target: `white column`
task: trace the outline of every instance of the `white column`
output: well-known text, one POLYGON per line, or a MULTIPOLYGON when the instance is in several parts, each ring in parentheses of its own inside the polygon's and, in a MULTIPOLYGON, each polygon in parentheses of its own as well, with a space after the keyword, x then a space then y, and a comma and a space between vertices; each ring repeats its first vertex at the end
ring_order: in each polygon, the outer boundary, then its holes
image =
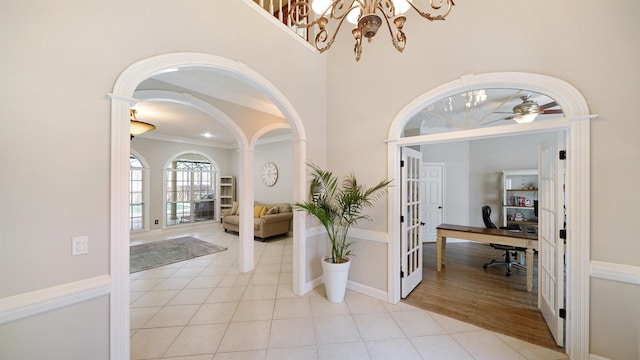
POLYGON ((110 359, 128 359, 130 355, 130 334, 129 253, 129 241, 130 237, 128 219, 129 169, 130 137, 129 115, 130 109, 138 100, 110 94, 112 118, 111 125, 111 137, 110 200, 110 276, 112 281, 110 303, 110 359))
POLYGON ((239 172, 237 182, 238 199, 240 215, 239 223, 239 269, 242 273, 253 271, 254 267, 254 228, 253 224, 254 186, 254 173, 253 169, 254 159, 254 154, 252 150, 244 149, 240 149, 239 164, 239 172))
POLYGON ((401 180, 399 163, 400 163, 400 149, 397 139, 387 141, 387 177, 393 181, 387 193, 387 213, 388 211, 387 222, 388 236, 389 240, 387 244, 388 258, 387 298, 387 302, 395 304, 400 301, 400 270, 401 264, 400 259, 399 230, 400 205, 399 204, 401 184, 398 182, 401 180))
MULTIPOLYGON (((297 211, 294 208, 293 216, 293 293, 297 295, 303 295, 306 281, 306 272, 308 260, 306 254, 306 229, 305 212, 297 211)), ((295 139, 292 141, 293 147, 294 158, 293 162, 294 166, 293 179, 293 197, 295 202, 301 202, 305 200, 307 196, 306 165, 306 140, 295 139)))

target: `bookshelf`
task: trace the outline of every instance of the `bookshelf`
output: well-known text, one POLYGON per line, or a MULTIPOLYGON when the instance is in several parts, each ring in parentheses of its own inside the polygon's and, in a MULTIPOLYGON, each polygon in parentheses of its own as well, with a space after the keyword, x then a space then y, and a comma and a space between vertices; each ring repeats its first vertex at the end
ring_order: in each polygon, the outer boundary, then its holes
POLYGON ((537 226, 538 222, 535 205, 538 199, 538 172, 535 168, 534 170, 506 170, 502 172, 502 226, 518 225, 525 226, 537 226))
POLYGON ((220 176, 220 215, 222 210, 231 208, 233 203, 236 199, 235 178, 234 176, 220 176))

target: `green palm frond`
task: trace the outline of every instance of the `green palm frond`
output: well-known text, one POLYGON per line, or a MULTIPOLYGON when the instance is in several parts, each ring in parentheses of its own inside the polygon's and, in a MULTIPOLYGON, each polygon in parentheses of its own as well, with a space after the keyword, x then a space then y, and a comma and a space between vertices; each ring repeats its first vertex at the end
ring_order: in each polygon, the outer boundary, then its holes
POLYGON ((310 187, 310 200, 305 202, 298 202, 293 205, 297 210, 302 210, 315 217, 322 223, 332 244, 332 257, 336 263, 346 262, 347 257, 351 255, 350 247, 352 243, 347 241, 348 232, 352 226, 363 220, 371 221, 371 217, 362 211, 373 207, 375 200, 379 199, 384 193, 391 181, 385 179, 370 188, 359 184, 353 174, 346 176, 342 182, 331 172, 323 169, 314 164, 309 163, 311 182, 310 187))

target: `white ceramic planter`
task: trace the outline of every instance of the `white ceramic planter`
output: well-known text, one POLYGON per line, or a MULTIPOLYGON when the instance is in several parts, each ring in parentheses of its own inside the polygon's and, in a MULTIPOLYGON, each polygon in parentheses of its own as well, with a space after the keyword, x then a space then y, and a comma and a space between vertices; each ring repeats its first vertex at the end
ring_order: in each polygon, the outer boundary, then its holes
POLYGON ((326 261, 332 257, 326 257, 322 259, 322 266, 323 270, 326 294, 329 301, 335 303, 343 302, 347 285, 350 262, 336 264, 326 261))

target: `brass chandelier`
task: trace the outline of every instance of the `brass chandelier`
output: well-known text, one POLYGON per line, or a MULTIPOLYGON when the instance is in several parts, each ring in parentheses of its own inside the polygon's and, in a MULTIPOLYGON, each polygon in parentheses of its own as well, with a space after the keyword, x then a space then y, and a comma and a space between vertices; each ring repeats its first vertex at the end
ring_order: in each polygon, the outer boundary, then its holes
POLYGON ((333 43, 337 34, 345 20, 357 26, 351 31, 356 41, 354 49, 355 59, 359 61, 362 51, 362 42, 364 36, 370 43, 385 20, 394 46, 400 53, 405 49, 406 37, 403 28, 406 18, 403 14, 411 8, 424 18, 430 21, 439 20, 444 20, 455 4, 452 0, 426 0, 431 8, 440 14, 435 15, 421 10, 413 3, 419 0, 299 0, 290 8, 289 16, 293 25, 300 28, 310 28, 317 24, 317 32, 315 38, 315 46, 321 53, 329 49, 333 43), (331 19, 337 22, 331 36, 327 26, 331 19), (311 9, 317 15, 314 20, 310 21, 311 9))

